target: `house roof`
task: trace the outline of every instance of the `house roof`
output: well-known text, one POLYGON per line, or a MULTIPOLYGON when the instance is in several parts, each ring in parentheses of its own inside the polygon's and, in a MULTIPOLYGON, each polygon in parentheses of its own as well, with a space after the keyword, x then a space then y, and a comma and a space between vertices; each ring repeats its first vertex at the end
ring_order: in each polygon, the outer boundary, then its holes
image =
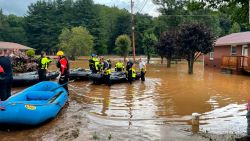
POLYGON ((215 41, 215 46, 230 45, 237 45, 250 44, 250 31, 246 32, 233 33, 228 35, 227 35, 217 39, 216 43, 215 41))
POLYGON ((0 49, 14 49, 25 50, 34 49, 17 43, 7 42, 1 42, 0 40, 0 49))

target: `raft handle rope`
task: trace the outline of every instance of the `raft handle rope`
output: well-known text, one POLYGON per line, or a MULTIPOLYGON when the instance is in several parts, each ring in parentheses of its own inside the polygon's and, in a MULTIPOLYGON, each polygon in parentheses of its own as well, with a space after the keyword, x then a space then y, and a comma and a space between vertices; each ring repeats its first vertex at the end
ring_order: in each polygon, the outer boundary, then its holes
POLYGON ((8 102, 5 106, 11 105, 14 106, 18 104, 29 105, 36 106, 40 106, 53 105, 54 104, 55 105, 62 106, 58 103, 53 103, 39 104, 31 104, 23 102, 8 102))

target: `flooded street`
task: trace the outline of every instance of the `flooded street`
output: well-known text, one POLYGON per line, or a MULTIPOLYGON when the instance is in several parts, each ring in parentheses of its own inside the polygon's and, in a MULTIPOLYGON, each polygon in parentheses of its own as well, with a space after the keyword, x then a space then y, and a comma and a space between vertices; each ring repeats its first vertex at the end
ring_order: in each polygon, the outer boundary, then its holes
MULTIPOLYGON (((109 135, 114 140, 166 140, 177 139, 194 140, 188 138, 192 135, 191 124, 192 113, 196 112, 200 114, 200 130, 216 134, 233 133, 245 134, 247 125, 245 105, 249 97, 250 83, 250 76, 224 74, 212 69, 204 69, 202 63, 195 63, 194 75, 187 75, 187 62, 182 62, 178 64, 172 64, 172 68, 166 68, 166 65, 162 65, 155 62, 147 67, 146 82, 136 81, 131 85, 129 83, 115 84, 110 87, 103 85, 94 85, 89 81, 85 81, 71 82, 69 86, 70 90, 70 98, 69 102, 61 112, 57 118, 39 127, 24 129, 12 129, 10 130, 4 129, 0 131, 0 135, 1 141, 20 140, 92 140, 95 135, 101 140, 108 140, 109 135)), ((75 62, 71 65, 72 68, 81 67, 87 68, 87 62, 83 63, 75 62)), ((194 139, 200 140, 199 136, 194 139)), ((20 88, 13 90, 15 91, 20 90, 20 88)))

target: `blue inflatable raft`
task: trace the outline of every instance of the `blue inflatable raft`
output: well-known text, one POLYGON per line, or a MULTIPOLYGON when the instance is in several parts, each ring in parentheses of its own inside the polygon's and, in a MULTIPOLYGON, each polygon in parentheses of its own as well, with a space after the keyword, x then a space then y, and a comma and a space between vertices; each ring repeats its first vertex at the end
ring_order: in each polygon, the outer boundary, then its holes
POLYGON ((5 101, 0 102, 0 124, 8 124, 15 125, 19 124, 24 125, 38 125, 48 120, 55 118, 58 113, 63 106, 64 106, 68 99, 68 95, 66 90, 61 86, 58 83, 54 82, 45 81, 40 83, 39 83, 28 88, 12 96, 8 99, 5 101))

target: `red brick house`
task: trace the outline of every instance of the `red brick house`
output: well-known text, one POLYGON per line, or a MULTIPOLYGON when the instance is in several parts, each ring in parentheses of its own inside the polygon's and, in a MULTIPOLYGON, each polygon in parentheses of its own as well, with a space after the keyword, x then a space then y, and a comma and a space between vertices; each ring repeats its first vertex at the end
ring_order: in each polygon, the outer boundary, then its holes
POLYGON ((215 41, 214 51, 206 55, 205 56, 204 60, 205 66, 209 67, 213 67, 221 69, 223 68, 236 69, 236 70, 241 68, 249 69, 250 71, 250 56, 249 58, 250 52, 250 32, 242 32, 238 33, 233 33, 231 34, 217 39, 216 43, 215 41))

